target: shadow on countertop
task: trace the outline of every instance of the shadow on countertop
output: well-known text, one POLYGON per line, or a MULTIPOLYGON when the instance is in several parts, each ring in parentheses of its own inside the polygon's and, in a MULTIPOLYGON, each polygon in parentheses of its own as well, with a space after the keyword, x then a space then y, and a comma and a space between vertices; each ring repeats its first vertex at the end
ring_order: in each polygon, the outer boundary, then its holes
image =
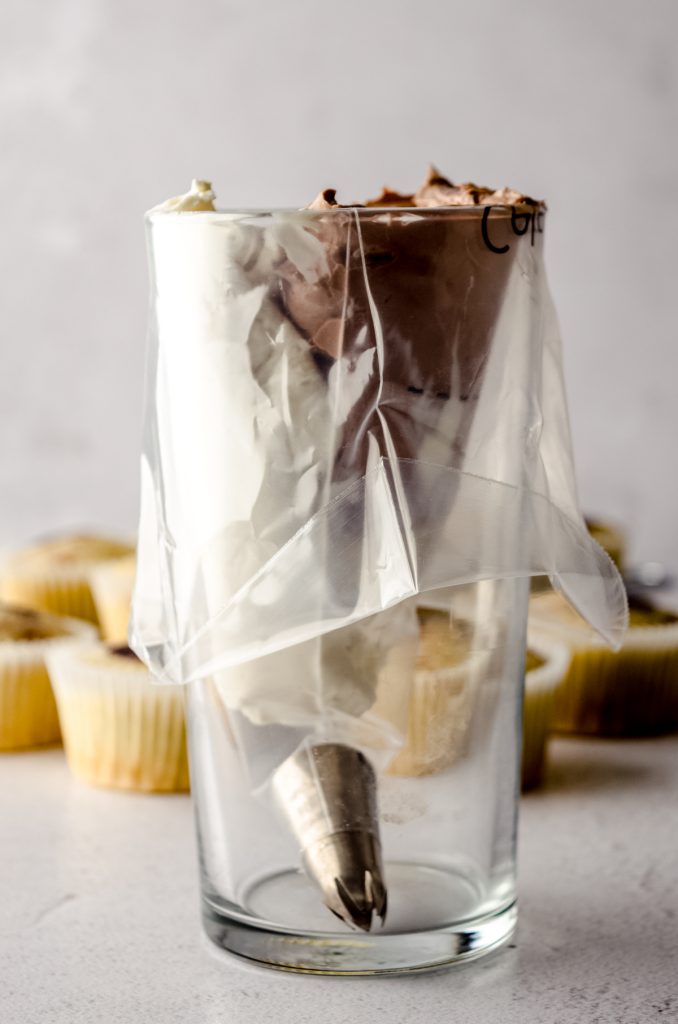
POLYGON ((624 739, 565 737, 554 737, 549 744, 548 758, 542 785, 524 794, 525 799, 534 800, 545 799, 557 791, 586 791, 624 789, 628 790, 671 786, 674 774, 673 766, 678 758, 678 735, 660 737, 624 739))

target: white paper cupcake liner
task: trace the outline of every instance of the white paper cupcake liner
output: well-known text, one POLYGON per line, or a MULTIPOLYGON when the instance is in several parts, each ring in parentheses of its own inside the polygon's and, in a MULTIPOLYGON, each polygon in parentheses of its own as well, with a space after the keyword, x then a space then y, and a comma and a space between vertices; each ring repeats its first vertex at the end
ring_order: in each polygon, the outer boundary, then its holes
POLYGON ((649 736, 678 730, 678 621, 664 624, 630 625, 619 651, 612 652, 590 633, 557 594, 537 596, 531 604, 530 622, 543 634, 568 644, 573 652, 570 667, 555 696, 554 730, 565 733, 608 736, 649 736))
POLYGON ((51 653, 92 641, 96 634, 94 628, 82 622, 49 615, 54 627, 63 630, 66 634, 39 640, 0 640, 0 751, 21 750, 60 742, 61 734, 57 709, 45 661, 46 657, 51 653))
POLYGON ((631 627, 620 651, 614 652, 602 647, 574 648, 569 672, 556 694, 554 726, 560 732, 617 737, 658 735, 678 730, 678 623, 640 627, 631 627))
POLYGON ((103 639, 109 643, 122 645, 127 643, 130 611, 136 568, 136 560, 134 555, 97 566, 90 572, 89 579, 103 639))
POLYGON ((86 651, 58 654, 48 659, 48 667, 56 695, 68 763, 75 776, 92 785, 149 792, 186 791, 189 786, 183 692, 182 688, 154 685, 147 670, 135 660, 126 665, 122 657, 114 661, 101 657, 106 648, 96 647, 86 651))

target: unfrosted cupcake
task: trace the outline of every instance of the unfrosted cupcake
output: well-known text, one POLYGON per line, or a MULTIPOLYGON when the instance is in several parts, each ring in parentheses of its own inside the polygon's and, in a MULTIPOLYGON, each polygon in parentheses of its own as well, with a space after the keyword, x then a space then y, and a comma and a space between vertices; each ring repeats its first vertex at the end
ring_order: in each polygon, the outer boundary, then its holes
POLYGON ((136 557, 133 554, 97 565, 90 574, 90 583, 103 639, 108 643, 122 645, 127 643, 130 610, 136 570, 136 557))
POLYGON ((534 788, 541 782, 545 765, 548 739, 552 724, 556 691, 566 674, 571 657, 569 649, 563 644, 544 637, 532 635, 529 640, 525 663, 525 687, 523 709, 523 737, 521 774, 523 791, 534 788))
POLYGON ((445 612, 419 608, 420 636, 412 652, 396 647, 380 678, 373 713, 396 726, 405 737, 404 744, 388 767, 389 773, 402 776, 420 776, 436 773, 454 763, 464 752, 478 684, 489 663, 489 651, 473 650, 471 644, 471 624, 465 620, 452 618, 445 612))
POLYGON ((86 620, 97 624, 98 620, 89 581, 90 574, 95 566, 129 555, 134 549, 128 544, 102 537, 86 535, 76 535, 49 539, 20 549, 5 556, 0 567, 0 598, 24 606, 86 620))
POLYGON ((563 598, 555 593, 533 599, 530 617, 533 624, 569 645, 573 651, 570 667, 556 694, 554 728, 561 732, 613 736, 635 736, 659 734, 678 729, 678 613, 636 600, 630 600, 630 624, 621 649, 614 653, 593 638, 563 598))
POLYGON ((58 651, 48 658, 48 666, 57 701, 67 759, 73 774, 86 783, 101 786, 150 792, 188 790, 189 784, 182 688, 154 684, 147 669, 128 648, 111 648, 99 643, 82 649, 58 651))
POLYGON ((61 737, 57 710, 45 662, 47 653, 75 644, 91 641, 95 635, 94 628, 85 623, 0 602, 0 750, 5 751, 29 748, 59 742, 61 737))

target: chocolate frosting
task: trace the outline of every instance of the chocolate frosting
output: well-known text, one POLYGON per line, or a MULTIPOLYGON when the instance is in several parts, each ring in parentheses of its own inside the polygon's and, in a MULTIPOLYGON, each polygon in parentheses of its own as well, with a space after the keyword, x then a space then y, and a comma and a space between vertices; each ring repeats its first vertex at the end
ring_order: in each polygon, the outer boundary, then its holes
POLYGON ((131 649, 128 645, 118 645, 112 644, 110 645, 106 645, 109 653, 116 657, 120 657, 135 661, 138 661, 137 655, 131 649))
MULTIPOLYGON (((308 342, 332 389, 337 386, 339 446, 331 472, 333 485, 340 488, 363 477, 378 455, 386 459, 395 480, 398 462, 415 482, 419 461, 463 469, 466 447, 505 290, 521 240, 514 231, 515 200, 527 218, 530 200, 513 190, 495 192, 472 185, 454 186, 432 169, 423 185, 412 197, 387 190, 361 210, 339 207, 334 190, 326 190, 311 204, 315 214, 306 228, 323 244, 326 270, 311 281, 290 262, 280 266, 280 305, 308 342), (484 217, 490 217, 492 248, 483 235, 484 217), (491 197, 496 208, 485 211, 491 197), (398 212, 391 204, 412 209, 398 212)), ((420 564, 437 557, 434 543, 428 551, 426 536, 436 537, 436 525, 446 516, 452 497, 450 477, 434 493, 428 484, 427 466, 422 469, 421 486, 410 484, 408 516, 419 537, 420 564)), ((357 495, 354 515, 355 543, 360 543, 362 504, 357 495)))
POLYGON ((366 207, 394 207, 398 208, 405 207, 411 207, 415 205, 414 199, 414 195, 402 194, 389 188, 384 186, 379 196, 366 202, 366 207))
POLYGON ((544 207, 545 204, 509 187, 494 189, 469 182, 461 184, 454 184, 442 175, 434 165, 429 165, 424 182, 414 194, 400 193, 385 186, 377 197, 368 200, 363 204, 339 204, 336 199, 336 190, 332 188, 322 190, 307 208, 313 210, 365 207, 370 208, 419 208, 501 206, 523 206, 544 207))
POLYGON ((432 165, 428 169, 426 178, 413 197, 413 205, 419 207, 474 206, 499 205, 512 206, 524 205, 539 206, 539 202, 511 188, 504 188, 496 190, 469 182, 457 185, 453 184, 432 165))
MULTIPOLYGON (((342 385, 350 411, 344 430, 345 443, 339 456, 340 476, 350 476, 366 462, 369 437, 376 436, 381 450, 408 460, 418 458, 422 437, 434 430, 448 401, 473 404, 478 395, 483 371, 516 246, 508 209, 491 211, 493 246, 510 248, 501 255, 486 246, 482 236, 480 211, 445 210, 454 207, 539 205, 511 189, 495 191, 470 184, 455 186, 431 167, 424 182, 412 197, 385 189, 358 217, 337 203, 334 189, 323 190, 309 208, 326 214, 307 228, 324 244, 328 270, 318 279, 309 282, 289 262, 280 268, 283 310, 308 340, 320 364, 328 371, 337 360, 343 362, 342 385), (439 208, 439 213, 407 217, 387 211, 389 206, 439 208)), ((461 415, 450 457, 454 465, 460 464, 471 418, 470 411, 461 415)))
POLYGON ((308 209, 313 210, 325 210, 334 208, 339 205, 336 200, 336 190, 329 188, 321 191, 311 203, 309 204, 308 209))
POLYGON ((417 191, 411 195, 403 194, 384 188, 379 196, 366 202, 367 207, 417 207, 422 208, 472 206, 543 206, 542 201, 537 201, 511 188, 494 189, 469 182, 456 185, 443 176, 433 165, 429 165, 425 179, 417 191))

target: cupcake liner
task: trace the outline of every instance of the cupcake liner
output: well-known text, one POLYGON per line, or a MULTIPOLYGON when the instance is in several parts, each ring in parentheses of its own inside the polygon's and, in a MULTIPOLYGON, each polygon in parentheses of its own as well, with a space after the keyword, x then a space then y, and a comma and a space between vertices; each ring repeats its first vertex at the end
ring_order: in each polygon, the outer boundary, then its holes
POLYGON ((472 652, 462 665, 430 672, 416 670, 410 699, 408 725, 405 744, 388 767, 389 774, 404 776, 417 776, 434 774, 452 765, 464 752, 473 709, 477 684, 489 664, 489 656, 485 651, 472 652))
POLYGON ((532 634, 528 637, 528 647, 544 662, 532 670, 526 672, 523 711, 523 735, 521 769, 521 786, 524 791, 538 786, 542 780, 546 761, 548 738, 551 730, 555 703, 555 693, 567 671, 571 655, 566 646, 532 634))
POLYGON ((678 620, 665 624, 631 625, 619 651, 612 652, 587 634, 560 597, 553 594, 535 598, 530 619, 541 630, 570 644, 573 656, 568 671, 556 693, 553 726, 556 732, 614 737, 649 736, 678 730, 678 620))
POLYGON ((48 659, 48 667, 56 695, 66 753, 70 769, 77 778, 92 785, 149 792, 187 791, 189 787, 183 693, 179 688, 156 685, 145 668, 136 661, 118 666, 102 647, 96 647, 89 650, 55 655, 48 659))
POLYGON ((61 734, 57 709, 45 661, 51 652, 92 640, 95 634, 94 629, 80 622, 54 617, 53 624, 69 631, 66 635, 57 636, 43 640, 0 641, 0 751, 5 752, 32 748, 60 742, 61 734))
POLYGON ((61 738, 58 714, 47 671, 40 658, 22 660, 3 657, 0 662, 0 751, 11 751, 57 743, 61 738))
POLYGON ((127 642, 130 611, 136 568, 136 560, 134 555, 95 567, 90 573, 89 580, 103 639, 109 643, 123 644, 127 642))
POLYGON ((601 647, 575 649, 568 674, 556 694, 554 728, 559 732, 608 736, 640 736, 655 735, 678 730, 678 623, 674 624, 631 628, 622 649, 615 653, 601 647))
POLYGON ((389 764, 387 771, 393 775, 414 777, 437 773, 450 766, 464 753, 479 681, 487 671, 490 663, 489 651, 468 649, 463 659, 459 661, 459 651, 450 650, 446 659, 445 636, 445 628, 428 634, 423 627, 418 641, 407 641, 395 651, 380 680, 373 713, 399 728, 405 737, 404 744, 389 764))

